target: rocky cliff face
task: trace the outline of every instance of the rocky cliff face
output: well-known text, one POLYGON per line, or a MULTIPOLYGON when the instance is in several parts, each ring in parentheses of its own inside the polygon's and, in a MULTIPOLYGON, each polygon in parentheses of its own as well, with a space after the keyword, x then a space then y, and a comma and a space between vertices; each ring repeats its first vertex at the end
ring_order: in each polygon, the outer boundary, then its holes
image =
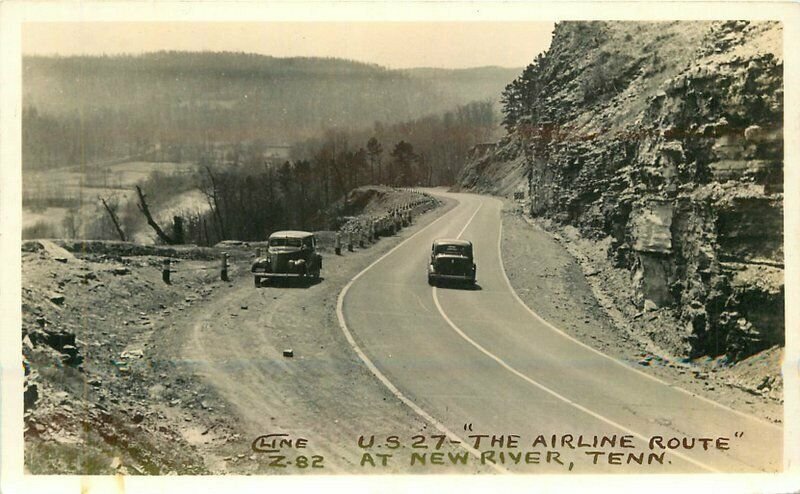
POLYGON ((680 317, 678 326, 687 356, 726 354, 737 359, 784 341, 783 234, 783 73, 781 24, 772 22, 731 21, 707 23, 567 22, 557 25, 550 50, 514 82, 519 89, 506 94, 507 136, 497 144, 477 151, 461 178, 461 187, 507 193, 521 186, 530 193, 530 213, 577 227, 585 237, 612 239, 608 255, 618 267, 629 269, 635 294, 633 302, 643 310, 672 307, 680 317))

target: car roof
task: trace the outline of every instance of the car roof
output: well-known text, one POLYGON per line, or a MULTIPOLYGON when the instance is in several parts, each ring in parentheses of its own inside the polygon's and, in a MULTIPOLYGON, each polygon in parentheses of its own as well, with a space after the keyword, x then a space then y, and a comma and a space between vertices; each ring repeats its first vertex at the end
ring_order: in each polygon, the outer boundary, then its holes
POLYGON ((304 238, 308 237, 313 236, 313 233, 304 231, 287 230, 285 231, 278 231, 271 234, 269 238, 304 238))
POLYGON ((466 246, 470 246, 473 244, 469 241, 460 239, 437 239, 432 243, 435 245, 453 245, 466 246))

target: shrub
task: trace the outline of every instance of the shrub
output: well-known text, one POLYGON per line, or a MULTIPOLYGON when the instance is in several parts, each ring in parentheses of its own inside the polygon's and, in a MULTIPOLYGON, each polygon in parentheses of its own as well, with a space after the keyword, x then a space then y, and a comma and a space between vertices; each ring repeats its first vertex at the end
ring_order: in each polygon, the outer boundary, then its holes
POLYGON ((616 52, 601 51, 590 66, 586 70, 582 83, 583 98, 585 102, 601 101, 607 99, 620 92, 627 86, 636 70, 636 66, 633 57, 616 52))

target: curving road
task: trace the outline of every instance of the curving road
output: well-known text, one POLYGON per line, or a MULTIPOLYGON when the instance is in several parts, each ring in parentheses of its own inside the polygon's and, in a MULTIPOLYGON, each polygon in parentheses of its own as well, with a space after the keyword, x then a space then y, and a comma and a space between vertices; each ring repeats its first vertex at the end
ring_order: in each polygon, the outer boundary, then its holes
POLYGON ((338 319, 351 345, 370 369, 392 392, 438 429, 476 455, 485 450, 506 451, 483 442, 474 450, 473 434, 520 434, 520 447, 510 451, 557 450, 561 455, 547 463, 543 453, 539 464, 505 463, 498 471, 563 473, 571 461, 575 472, 638 472, 643 473, 780 471, 782 467, 783 428, 724 407, 665 383, 576 341, 537 316, 517 298, 505 274, 500 254, 502 203, 496 199, 478 195, 435 192, 458 201, 457 206, 369 266, 344 288, 338 300, 338 319), (426 283, 425 270, 432 240, 442 237, 460 237, 474 242, 478 276, 478 289, 432 288, 426 283), (729 438, 729 449, 703 449, 699 440, 694 448, 669 449, 662 463, 647 464, 649 452, 648 438, 663 435, 665 447, 669 438, 729 438), (579 435, 590 443, 595 435, 627 436, 635 448, 576 447, 579 435), (539 435, 572 434, 574 450, 567 445, 532 448, 533 439, 539 435), (645 452, 643 466, 626 455, 645 452), (587 454, 587 451, 620 452, 619 456, 587 454))

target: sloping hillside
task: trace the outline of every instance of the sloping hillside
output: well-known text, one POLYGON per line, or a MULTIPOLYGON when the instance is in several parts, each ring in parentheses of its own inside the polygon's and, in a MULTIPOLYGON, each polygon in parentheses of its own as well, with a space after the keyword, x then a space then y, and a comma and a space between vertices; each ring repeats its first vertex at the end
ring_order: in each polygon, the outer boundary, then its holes
POLYGON ((437 92, 444 94, 456 94, 465 101, 477 101, 489 99, 493 102, 498 102, 501 89, 519 74, 519 68, 512 68, 491 66, 481 67, 458 69, 424 68, 407 69, 398 71, 412 79, 424 82, 429 85, 437 92))
POLYGON ((179 161, 196 159, 219 143, 263 142, 263 146, 286 145, 318 135, 325 128, 360 129, 371 127, 374 122, 394 123, 442 112, 476 100, 496 100, 499 93, 518 70, 490 67, 460 70, 391 70, 378 66, 337 59, 303 58, 281 58, 239 53, 207 53, 161 52, 132 56, 24 57, 23 62, 23 161, 25 168, 46 168, 123 157, 179 161))
POLYGON ((460 180, 461 187, 506 194, 517 189, 529 192, 529 213, 557 224, 575 226, 586 239, 608 239, 608 259, 616 266, 630 273, 630 299, 617 301, 641 311, 673 312, 678 323, 654 331, 653 338, 673 343, 673 350, 689 355, 725 355, 736 359, 784 342, 783 295, 783 73, 781 24, 773 22, 730 21, 726 22, 568 22, 557 24, 550 50, 539 57, 504 91, 506 136, 497 143, 476 149, 460 180))

